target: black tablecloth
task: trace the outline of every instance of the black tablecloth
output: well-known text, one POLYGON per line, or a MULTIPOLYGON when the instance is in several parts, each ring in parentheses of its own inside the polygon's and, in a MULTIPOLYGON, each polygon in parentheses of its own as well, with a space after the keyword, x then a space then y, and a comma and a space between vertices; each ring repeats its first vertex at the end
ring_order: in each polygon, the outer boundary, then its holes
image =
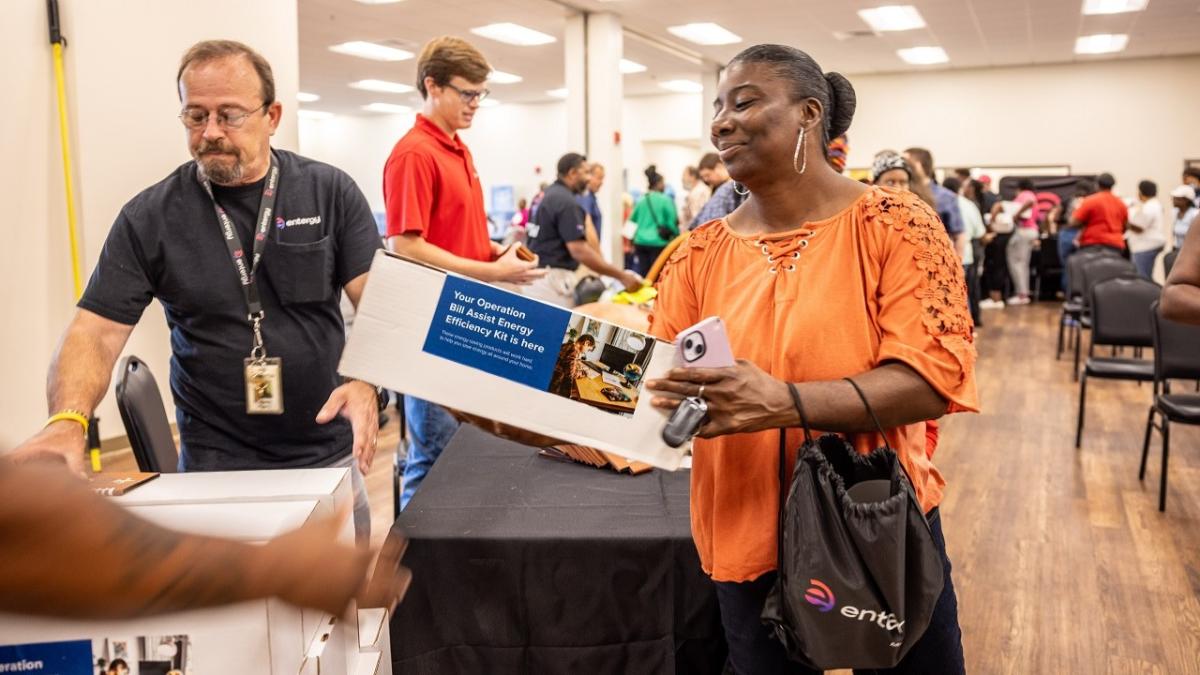
POLYGON ((567 673, 575 675, 598 673, 721 673, 726 652, 712 582, 702 573, 690 535, 688 516, 688 472, 655 471, 634 477, 538 457, 535 449, 498 439, 468 425, 458 432, 396 523, 412 540, 404 561, 415 577, 390 626, 394 673, 567 673))

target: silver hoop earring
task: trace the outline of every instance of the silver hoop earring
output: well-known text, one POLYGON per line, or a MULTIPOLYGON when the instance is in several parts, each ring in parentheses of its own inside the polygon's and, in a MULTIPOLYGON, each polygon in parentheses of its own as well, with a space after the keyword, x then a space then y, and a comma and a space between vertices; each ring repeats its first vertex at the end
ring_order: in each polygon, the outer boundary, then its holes
POLYGON ((749 189, 736 182, 733 185, 733 189, 735 193, 741 196, 745 196, 749 195, 750 191, 749 189), (740 191, 739 187, 744 188, 740 191))
POLYGON ((797 143, 795 148, 793 162, 793 167, 797 174, 802 175, 806 171, 807 156, 805 153, 803 161, 799 167, 796 166, 798 161, 800 161, 800 156, 804 147, 805 129, 801 127, 797 143))

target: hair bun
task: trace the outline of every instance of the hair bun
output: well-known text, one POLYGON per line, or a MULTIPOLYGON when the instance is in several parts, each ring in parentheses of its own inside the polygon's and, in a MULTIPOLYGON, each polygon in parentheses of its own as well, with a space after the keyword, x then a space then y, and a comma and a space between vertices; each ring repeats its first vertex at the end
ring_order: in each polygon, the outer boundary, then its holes
POLYGON ((830 140, 838 137, 846 133, 850 126, 856 109, 856 93, 850 82, 842 74, 835 72, 831 72, 824 75, 830 89, 831 101, 831 109, 828 113, 829 123, 828 127, 830 140))

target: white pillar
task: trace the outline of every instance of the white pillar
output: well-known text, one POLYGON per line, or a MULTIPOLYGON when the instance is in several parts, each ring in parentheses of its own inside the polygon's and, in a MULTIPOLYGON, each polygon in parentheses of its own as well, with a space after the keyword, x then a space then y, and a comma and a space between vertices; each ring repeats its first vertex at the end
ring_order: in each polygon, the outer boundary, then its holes
POLYGON ((605 183, 597 196, 602 214, 600 241, 602 253, 607 260, 622 261, 620 233, 622 223, 623 167, 620 144, 621 118, 624 97, 620 61, 623 55, 623 34, 619 16, 609 13, 582 13, 568 18, 564 39, 568 126, 568 147, 563 150, 584 153, 590 162, 600 162, 606 169, 605 183))
POLYGON ((600 245, 607 260, 620 262, 623 257, 620 238, 624 171, 621 149, 622 110, 624 98, 620 61, 623 55, 623 35, 620 17, 611 13, 597 13, 588 16, 586 25, 587 45, 587 152, 590 161, 602 163, 606 170, 605 184, 598 195, 603 221, 600 245))
MULTIPOLYGON (((586 153, 587 140, 586 121, 587 82, 586 67, 587 62, 586 13, 581 13, 568 18, 565 31, 564 46, 565 61, 564 66, 565 84, 568 94, 566 101, 567 117, 567 146, 560 155, 569 152, 586 153)), ((552 177, 555 171, 552 166, 549 171, 552 177)))
POLYGON ((717 96, 717 88, 722 66, 706 60, 701 63, 700 80, 703 87, 700 110, 701 120, 699 146, 701 154, 716 151, 711 142, 710 126, 714 115, 713 103, 717 96))

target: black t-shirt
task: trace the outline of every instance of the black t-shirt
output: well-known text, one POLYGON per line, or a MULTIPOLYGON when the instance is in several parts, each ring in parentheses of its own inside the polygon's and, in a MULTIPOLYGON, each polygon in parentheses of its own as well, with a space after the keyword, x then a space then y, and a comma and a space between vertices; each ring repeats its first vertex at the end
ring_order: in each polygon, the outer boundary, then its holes
POLYGON ((527 233, 530 241, 529 248, 540 257, 540 266, 576 270, 580 264, 570 255, 566 243, 585 239, 585 224, 584 211, 576 200, 576 195, 569 190, 561 180, 556 180, 553 184, 546 188, 543 199, 538 208, 534 221, 527 226, 527 233))
MULTIPOLYGON (((380 241, 368 203, 354 182, 339 169, 280 150, 273 150, 281 171, 273 225, 255 276, 264 309, 263 338, 267 356, 282 358, 283 415, 248 415, 246 409, 243 364, 253 342, 246 301, 211 202, 197 178, 196 163, 189 162, 127 203, 116 219, 79 306, 116 322, 135 325, 152 299, 161 301, 171 333, 172 354, 170 376, 181 440, 181 464, 188 470, 225 470, 319 466, 349 453, 353 444, 349 423, 339 418, 320 426, 313 419, 340 381, 336 368, 346 339, 340 308, 341 287, 367 271, 380 241)), ((247 255, 252 251, 253 229, 264 185, 260 183, 235 187, 213 186, 214 195, 236 224, 247 255)))

